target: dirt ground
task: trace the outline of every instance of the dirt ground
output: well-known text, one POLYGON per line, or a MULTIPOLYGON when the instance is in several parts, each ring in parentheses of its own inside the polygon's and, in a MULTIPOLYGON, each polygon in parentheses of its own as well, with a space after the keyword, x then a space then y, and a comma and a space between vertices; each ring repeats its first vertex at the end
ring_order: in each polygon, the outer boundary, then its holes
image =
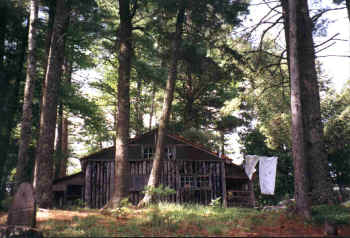
MULTIPOLYGON (((235 229, 228 229, 223 236, 257 237, 299 237, 303 236, 310 237, 321 237, 325 236, 323 226, 311 225, 295 219, 289 218, 282 214, 278 218, 277 223, 276 220, 272 226, 271 224, 263 225, 263 224, 254 226, 251 230, 247 231, 247 228, 241 229, 233 228, 235 229)), ((54 210, 48 210, 40 209, 37 213, 37 228, 40 228, 41 224, 49 220, 59 220, 72 221, 73 217, 79 217, 83 218, 92 215, 96 216, 101 216, 110 221, 111 217, 101 215, 101 213, 97 211, 76 211, 54 210)), ((200 234, 204 236, 210 236, 205 230, 201 231, 196 227, 187 226, 183 226, 176 234, 190 234, 196 229, 194 233, 196 235, 200 234)), ((350 237, 350 225, 346 226, 338 226, 338 236, 350 237)), ((7 213, 0 213, 0 224, 6 224, 7 217, 7 213)), ((125 218, 121 219, 113 218, 116 225, 121 224, 126 222, 125 218)), ((155 234, 148 234, 147 230, 144 230, 144 236, 153 235, 155 234)), ((265 220, 264 214, 257 218, 260 219, 265 220)))

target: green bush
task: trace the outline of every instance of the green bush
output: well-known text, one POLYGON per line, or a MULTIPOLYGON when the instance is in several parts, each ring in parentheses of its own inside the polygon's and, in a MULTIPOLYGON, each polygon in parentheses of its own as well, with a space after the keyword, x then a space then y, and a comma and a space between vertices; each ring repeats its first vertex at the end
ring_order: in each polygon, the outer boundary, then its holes
POLYGON ((350 208, 348 208, 338 205, 318 205, 320 206, 316 206, 312 207, 312 222, 316 223, 317 224, 322 224, 326 221, 333 224, 349 224, 350 218, 350 208))
POLYGON ((154 197, 154 202, 158 202, 164 200, 165 200, 166 197, 170 195, 176 194, 176 191, 173 189, 167 186, 163 186, 161 183, 161 185, 157 187, 147 186, 145 187, 143 192, 141 193, 148 194, 149 194, 154 197))
POLYGON ((212 199, 209 205, 210 206, 215 209, 220 208, 221 208, 221 197, 219 197, 215 199, 212 199))
POLYGON ((13 199, 13 197, 6 197, 5 199, 1 201, 1 210, 8 211, 11 206, 13 199))
POLYGON ((121 200, 117 208, 112 210, 111 212, 112 216, 117 217, 115 218, 120 218, 125 217, 128 213, 128 206, 129 208, 132 204, 130 203, 128 198, 125 198, 121 200))

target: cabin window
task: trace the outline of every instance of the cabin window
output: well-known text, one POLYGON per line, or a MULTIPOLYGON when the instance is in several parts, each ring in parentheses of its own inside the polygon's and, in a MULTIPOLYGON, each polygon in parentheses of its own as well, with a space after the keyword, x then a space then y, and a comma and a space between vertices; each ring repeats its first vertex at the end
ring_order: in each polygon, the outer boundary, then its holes
POLYGON ((208 188, 209 186, 209 176, 181 176, 181 187, 184 188, 208 188))
POLYGON ((176 147, 174 146, 168 145, 170 146, 166 146, 164 150, 165 150, 164 153, 164 155, 165 159, 174 160, 176 156, 176 147))
POLYGON ((209 186, 209 177, 207 176, 201 176, 197 177, 197 187, 202 188, 208 188, 209 186))
POLYGON ((195 185, 193 176, 182 176, 181 179, 181 187, 186 188, 190 188, 195 186, 193 185, 195 185))
POLYGON ((143 159, 153 159, 153 157, 155 153, 155 148, 151 145, 144 145, 143 148, 143 159))

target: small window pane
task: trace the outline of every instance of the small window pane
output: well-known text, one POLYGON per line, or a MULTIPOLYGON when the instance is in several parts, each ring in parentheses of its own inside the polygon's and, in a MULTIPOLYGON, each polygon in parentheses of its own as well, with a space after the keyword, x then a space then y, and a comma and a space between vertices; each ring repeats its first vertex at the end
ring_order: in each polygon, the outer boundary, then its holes
POLYGON ((152 159, 154 155, 154 151, 155 151, 154 147, 150 145, 145 145, 143 148, 143 159, 152 159))
POLYGON ((164 151, 164 155, 165 159, 167 159, 171 160, 175 159, 175 147, 173 146, 169 146, 165 147, 164 151))

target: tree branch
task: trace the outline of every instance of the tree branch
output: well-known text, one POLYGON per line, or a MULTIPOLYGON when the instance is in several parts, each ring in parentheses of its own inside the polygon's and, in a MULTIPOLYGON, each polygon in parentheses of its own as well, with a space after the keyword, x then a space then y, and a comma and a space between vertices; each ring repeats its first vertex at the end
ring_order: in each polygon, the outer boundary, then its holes
POLYGON ((316 48, 321 46, 329 42, 330 41, 332 41, 335 37, 339 35, 341 33, 337 33, 331 37, 327 40, 319 44, 314 46, 316 48))

